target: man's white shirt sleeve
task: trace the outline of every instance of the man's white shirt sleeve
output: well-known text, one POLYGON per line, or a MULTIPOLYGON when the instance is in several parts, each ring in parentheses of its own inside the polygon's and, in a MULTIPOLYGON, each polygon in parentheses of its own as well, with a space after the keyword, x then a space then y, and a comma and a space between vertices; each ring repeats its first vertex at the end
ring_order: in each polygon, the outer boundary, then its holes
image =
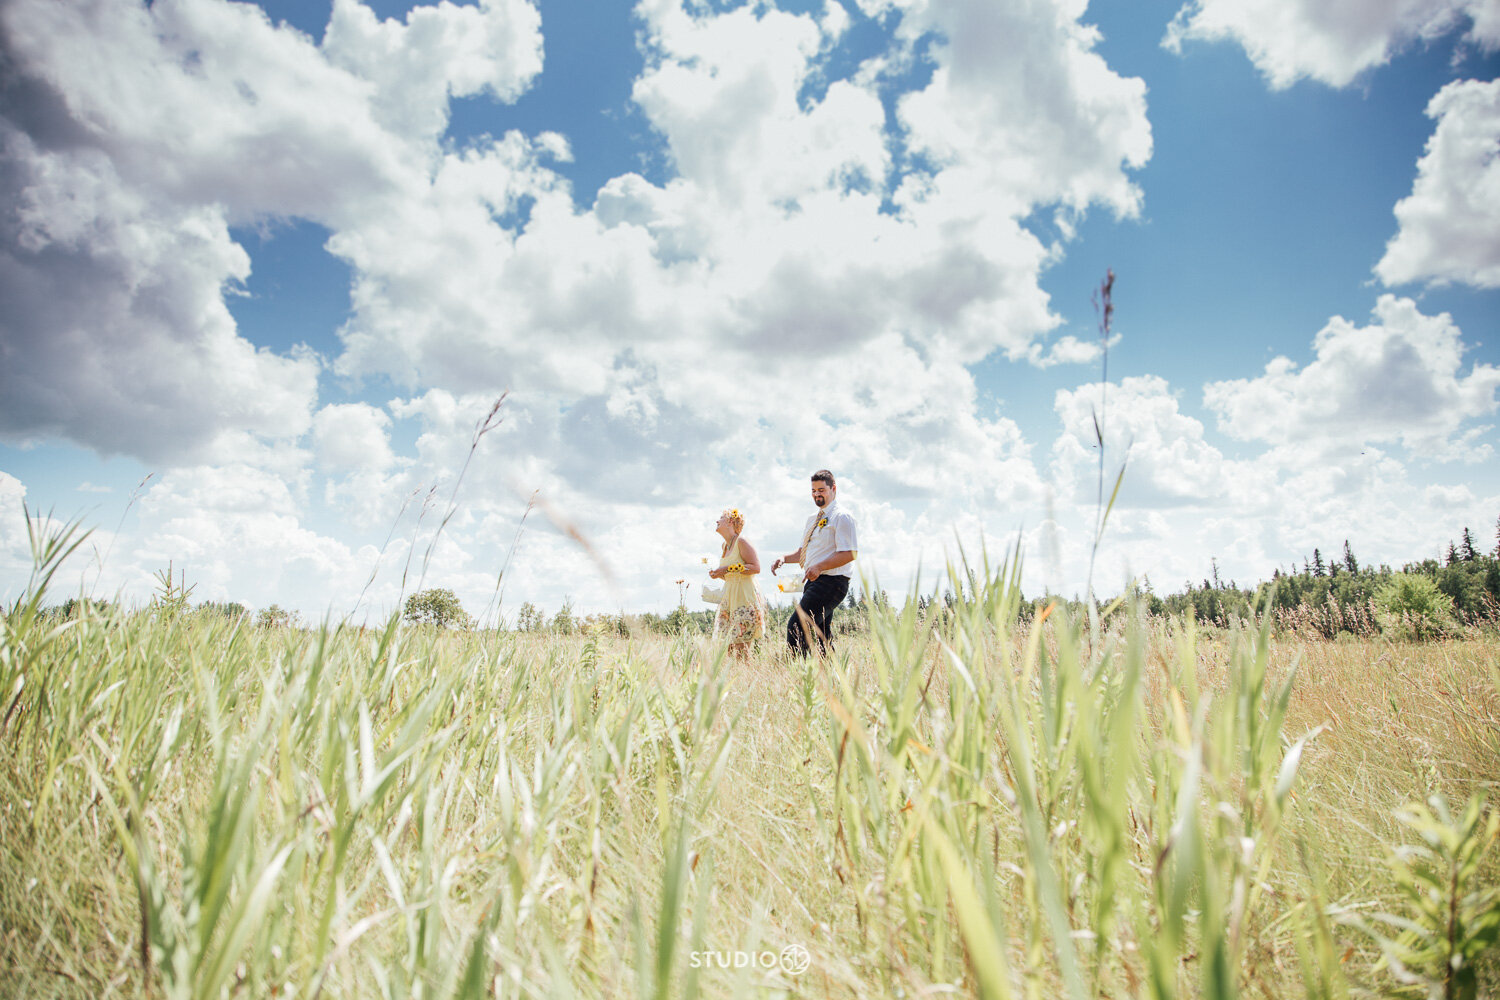
POLYGON ((851 515, 840 511, 835 516, 830 526, 833 530, 834 538, 834 548, 836 552, 851 551, 856 551, 858 547, 855 521, 851 515))

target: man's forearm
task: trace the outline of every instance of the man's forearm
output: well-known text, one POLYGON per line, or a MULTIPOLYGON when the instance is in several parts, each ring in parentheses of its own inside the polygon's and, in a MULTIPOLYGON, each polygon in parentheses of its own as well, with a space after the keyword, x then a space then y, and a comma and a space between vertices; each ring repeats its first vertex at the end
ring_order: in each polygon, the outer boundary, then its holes
POLYGON ((804 568, 810 572, 814 571, 820 574, 845 565, 853 561, 856 555, 854 550, 838 551, 821 562, 804 568))

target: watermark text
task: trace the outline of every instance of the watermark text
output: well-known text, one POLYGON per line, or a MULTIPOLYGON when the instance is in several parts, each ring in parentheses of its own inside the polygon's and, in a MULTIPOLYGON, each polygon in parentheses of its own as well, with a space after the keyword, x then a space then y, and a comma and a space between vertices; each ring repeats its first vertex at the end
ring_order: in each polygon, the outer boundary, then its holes
POLYGON ((811 955, 802 944, 793 944, 785 947, 779 952, 769 950, 757 951, 733 950, 700 950, 691 952, 689 956, 690 967, 697 969, 758 969, 764 971, 778 971, 793 976, 802 974, 810 965, 811 955))

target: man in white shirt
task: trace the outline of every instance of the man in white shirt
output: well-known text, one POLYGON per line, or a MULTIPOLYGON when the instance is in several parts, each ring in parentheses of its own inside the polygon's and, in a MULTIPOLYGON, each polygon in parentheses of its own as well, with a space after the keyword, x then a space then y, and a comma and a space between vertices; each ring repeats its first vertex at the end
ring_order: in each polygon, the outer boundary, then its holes
POLYGON ((787 627, 787 641, 792 650, 802 655, 810 653, 807 631, 812 629, 821 653, 832 649, 832 611, 847 596, 857 551, 856 527, 853 517, 839 509, 836 502, 837 489, 833 474, 824 468, 811 475, 811 496, 818 510, 808 518, 801 546, 793 552, 775 560, 771 568, 773 575, 783 564, 797 563, 803 566, 805 585, 787 627))

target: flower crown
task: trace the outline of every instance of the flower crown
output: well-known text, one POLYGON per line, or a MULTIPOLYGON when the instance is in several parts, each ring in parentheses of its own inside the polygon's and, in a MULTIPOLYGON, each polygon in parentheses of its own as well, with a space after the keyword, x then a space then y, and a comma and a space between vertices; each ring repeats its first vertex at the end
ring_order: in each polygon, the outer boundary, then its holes
POLYGON ((724 511, 721 516, 728 517, 737 533, 743 528, 744 522, 744 517, 737 508, 732 508, 724 511))

